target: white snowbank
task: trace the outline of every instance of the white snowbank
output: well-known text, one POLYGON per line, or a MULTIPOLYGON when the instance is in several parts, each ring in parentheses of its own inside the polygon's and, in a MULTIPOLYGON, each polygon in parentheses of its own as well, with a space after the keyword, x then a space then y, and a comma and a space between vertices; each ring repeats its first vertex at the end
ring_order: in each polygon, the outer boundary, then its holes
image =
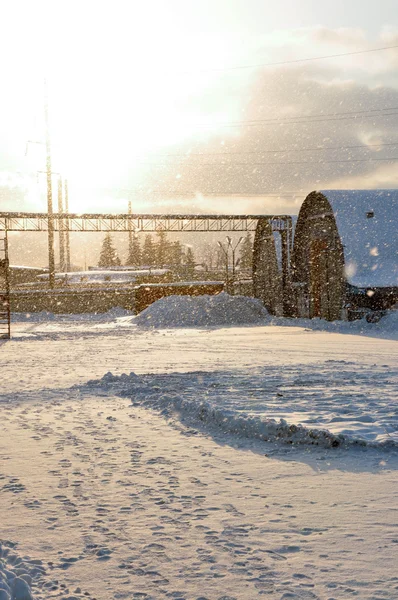
POLYGON ((132 317, 133 313, 126 309, 119 307, 114 307, 104 313, 92 313, 70 314, 56 314, 47 311, 43 311, 32 313, 12 313, 12 321, 19 322, 46 323, 44 322, 58 322, 63 323, 66 321, 72 321, 95 322, 99 321, 104 322, 111 322, 120 318, 128 317, 132 317))
MULTIPOLYGON (((64 584, 60 584, 58 576, 54 577, 53 569, 67 570, 76 560, 75 558, 61 557, 64 552, 60 551, 57 563, 51 562, 46 563, 41 559, 33 559, 27 556, 21 556, 16 544, 0 538, 0 600, 28 600, 48 598, 70 600, 83 600, 89 596, 78 587, 73 592, 64 584)), ((2 488, 12 493, 16 487, 15 479, 10 478, 10 482, 2 488)))
POLYGON ((25 556, 24 560, 14 551, 13 544, 0 542, 0 600, 28 600, 32 600, 31 584, 33 579, 42 575, 45 571, 41 561, 36 561, 32 564, 25 556))
POLYGON ((359 320, 351 321, 328 321, 317 318, 310 319, 277 317, 272 317, 269 323, 270 326, 295 327, 302 327, 315 331, 319 331, 335 333, 345 333, 361 335, 369 335, 373 337, 382 337, 386 336, 392 339, 398 338, 398 311, 395 307, 394 309, 386 311, 386 313, 378 322, 372 323, 363 318, 359 320))
POLYGON ((188 296, 171 296, 162 298, 152 304, 138 315, 134 321, 138 326, 159 328, 198 327, 255 324, 265 321, 268 317, 268 312, 259 300, 242 296, 231 296, 223 292, 215 296, 207 295, 194 297, 188 296))
POLYGON ((87 387, 90 394, 93 388, 101 388, 131 399, 134 405, 157 410, 165 417, 176 416, 193 427, 199 426, 250 439, 304 445, 316 445, 324 447, 350 447, 355 446, 398 447, 398 412, 393 400, 396 389, 394 374, 385 369, 359 370, 356 365, 339 361, 331 361, 321 369, 311 366, 298 373, 296 368, 285 367, 284 372, 280 373, 280 367, 268 367, 258 374, 205 372, 137 375, 133 373, 116 376, 109 372, 102 379, 88 382, 87 387), (384 397, 380 399, 377 389, 372 389, 371 384, 375 375, 384 386, 384 397), (336 398, 336 389, 340 391, 340 399, 336 398))

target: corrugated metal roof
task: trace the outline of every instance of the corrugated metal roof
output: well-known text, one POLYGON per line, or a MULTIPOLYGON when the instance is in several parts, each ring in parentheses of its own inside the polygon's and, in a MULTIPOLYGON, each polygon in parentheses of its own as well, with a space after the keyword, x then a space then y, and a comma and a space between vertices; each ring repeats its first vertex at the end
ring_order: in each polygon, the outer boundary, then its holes
POLYGON ((327 199, 332 209, 344 250, 346 278, 350 284, 360 287, 389 287, 398 285, 398 189, 394 190, 322 190, 321 192, 327 199))

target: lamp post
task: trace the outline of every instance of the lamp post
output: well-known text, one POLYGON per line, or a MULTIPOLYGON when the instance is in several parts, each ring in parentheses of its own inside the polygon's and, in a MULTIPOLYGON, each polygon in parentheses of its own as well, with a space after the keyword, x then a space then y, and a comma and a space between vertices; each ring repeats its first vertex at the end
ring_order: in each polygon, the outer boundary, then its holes
POLYGON ((226 288, 228 292, 229 290, 229 254, 228 256, 229 245, 225 248, 221 241, 217 242, 220 248, 223 252, 225 256, 226 279, 226 288))
MULTIPOLYGON (((68 218, 66 221, 66 225, 64 233, 65 235, 65 241, 66 263, 66 271, 69 272, 71 267, 70 258, 70 251, 69 222, 68 218)), ((66 178, 64 181, 64 192, 65 204, 64 208, 67 216, 69 212, 69 206, 68 185, 68 181, 66 178)))
POLYGON ((235 280, 235 268, 236 264, 235 259, 235 254, 236 250, 243 239, 243 237, 240 237, 237 243, 233 246, 231 237, 226 235, 226 239, 228 244, 228 248, 231 248, 232 254, 232 284, 234 284, 235 280))

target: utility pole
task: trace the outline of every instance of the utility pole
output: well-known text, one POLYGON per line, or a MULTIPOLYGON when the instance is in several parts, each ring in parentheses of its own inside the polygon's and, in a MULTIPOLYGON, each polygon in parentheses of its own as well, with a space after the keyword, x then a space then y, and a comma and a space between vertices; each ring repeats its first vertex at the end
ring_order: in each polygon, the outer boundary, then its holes
POLYGON ((227 245, 227 249, 224 248, 224 246, 221 241, 217 242, 220 248, 223 252, 225 256, 226 279, 226 289, 229 294, 229 254, 228 256, 229 245, 227 245))
MULTIPOLYGON (((62 217, 59 221, 59 249, 60 271, 64 273, 66 269, 65 258, 65 230, 64 221, 62 217)), ((63 177, 59 176, 58 181, 58 211, 59 215, 63 217, 63 200, 62 195, 63 189, 62 178, 63 177)))
MULTIPOLYGON (((133 237, 132 222, 130 218, 128 222, 129 242, 129 250, 131 249, 133 241, 133 237)), ((132 205, 131 201, 128 201, 128 214, 131 215, 132 215, 132 205)))
MULTIPOLYGON (((228 242, 228 247, 230 247, 232 252, 232 286, 234 285, 235 281, 235 269, 236 265, 235 258, 235 252, 237 248, 242 241, 244 237, 240 237, 238 241, 235 246, 233 246, 231 237, 230 236, 226 236, 227 244, 228 242)), ((231 290, 234 290, 233 286, 231 290)))
POLYGON ((52 193, 52 182, 51 159, 51 149, 49 127, 48 104, 48 97, 47 82, 45 79, 44 84, 44 108, 46 143, 46 162, 47 184, 47 202, 48 224, 48 242, 49 264, 49 287, 54 289, 55 281, 55 272, 54 249, 54 225, 53 216, 52 193))
MULTIPOLYGON (((64 238, 65 242, 66 264, 66 269, 69 273, 71 268, 70 255, 70 238, 69 225, 69 221, 68 216, 65 222, 65 236, 64 238)), ((68 182, 66 178, 64 182, 65 214, 68 215, 69 213, 68 188, 68 182)))

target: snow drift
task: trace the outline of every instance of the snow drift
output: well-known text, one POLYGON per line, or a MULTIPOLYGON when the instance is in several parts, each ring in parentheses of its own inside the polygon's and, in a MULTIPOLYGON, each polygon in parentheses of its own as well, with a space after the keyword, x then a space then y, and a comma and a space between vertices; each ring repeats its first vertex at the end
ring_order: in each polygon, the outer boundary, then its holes
MULTIPOLYGON (((248 439, 299 445, 315 445, 328 448, 360 446, 383 447, 398 447, 395 411, 386 398, 377 404, 377 394, 364 397, 362 386, 369 383, 368 371, 356 374, 355 366, 342 362, 330 361, 327 372, 317 374, 312 368, 300 376, 295 369, 287 369, 283 377, 277 374, 278 368, 268 369, 261 374, 202 372, 138 375, 133 373, 116 376, 109 372, 102 379, 90 381, 81 391, 92 393, 93 388, 101 388, 119 396, 131 398, 133 405, 155 410, 167 418, 176 418, 194 428, 198 427, 248 439), (333 392, 329 399, 324 399, 326 387, 344 390, 338 402, 333 392)), ((390 394, 394 394, 394 385, 392 381, 390 394)))
POLYGON ((188 327, 199 327, 256 324, 265 321, 269 314, 259 300, 243 296, 231 296, 223 292, 214 296, 206 295, 194 297, 188 296, 171 296, 163 298, 155 302, 139 314, 134 321, 137 325, 144 327, 165 328, 188 327))
POLYGON ((32 561, 25 557, 21 558, 14 550, 15 545, 8 542, 0 542, 0 600, 28 600, 32 600, 32 595, 31 586, 33 581, 42 577, 45 572, 42 561, 38 560, 32 561))

